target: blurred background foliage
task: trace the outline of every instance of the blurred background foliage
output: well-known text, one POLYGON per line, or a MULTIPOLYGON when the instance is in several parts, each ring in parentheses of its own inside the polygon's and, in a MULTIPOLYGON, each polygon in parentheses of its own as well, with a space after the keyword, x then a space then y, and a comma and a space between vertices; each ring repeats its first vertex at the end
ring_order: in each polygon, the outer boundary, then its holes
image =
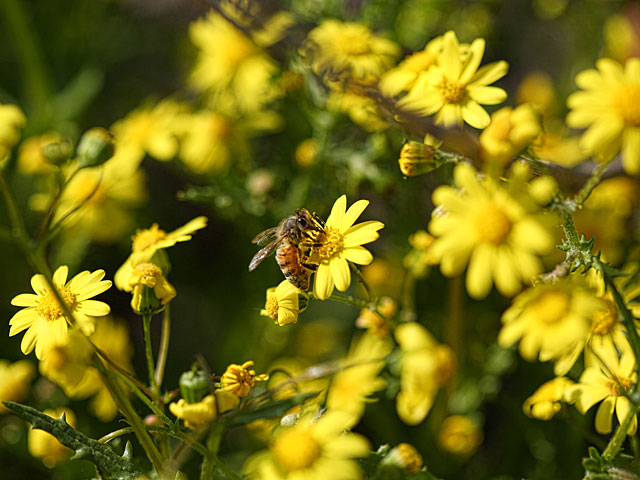
MULTIPOLYGON (((346 354, 358 312, 352 306, 314 302, 296 326, 279 327, 260 315, 266 288, 280 282, 282 274, 271 259, 250 274, 246 268, 256 248, 249 240, 303 206, 326 218, 334 199, 346 192, 350 202, 362 197, 372 201, 366 216, 386 223, 380 239, 372 248, 377 262, 364 270, 377 294, 397 295, 403 280, 402 259, 410 249, 408 235, 426 227, 432 207, 430 193, 451 175, 448 169, 405 180, 397 167, 398 151, 408 134, 398 129, 371 133, 352 123, 346 115, 330 112, 313 102, 313 80, 304 79, 305 92, 292 90, 272 104, 283 120, 277 131, 252 136, 248 147, 226 171, 195 175, 174 161, 159 162, 147 156, 141 165, 146 175, 147 201, 135 210, 131 226, 116 242, 98 243, 79 234, 54 244, 51 264, 69 263, 72 271, 105 269, 110 279, 129 253, 131 234, 156 222, 168 232, 198 215, 207 215, 210 224, 189 242, 171 249, 171 281, 179 293, 172 305, 172 340, 165 385, 174 386, 199 352, 218 374, 229 364, 253 359, 259 372, 265 371, 278 358, 290 358, 304 366, 346 354), (321 145, 309 163, 299 146, 310 137, 321 145)), ((209 11, 208 1, 160 0, 2 0, 0 8, 0 102, 20 105, 28 119, 22 139, 52 131, 75 140, 90 126, 109 127, 135 110, 170 96, 189 103, 198 96, 186 82, 198 53, 188 36, 189 24, 209 11)), ((430 471, 440 478, 549 479, 577 478, 583 473, 580 463, 588 444, 603 445, 604 439, 591 434, 592 412, 583 418, 571 408, 549 423, 529 418, 522 413, 522 401, 551 376, 552 365, 525 363, 513 352, 494 345, 506 299, 494 293, 481 302, 468 300, 460 279, 446 279, 435 268, 415 285, 417 319, 458 355, 459 375, 439 396, 427 420, 414 428, 401 424, 395 413, 393 397, 399 387, 390 375, 388 389, 378 402, 369 404, 364 418, 356 428, 375 445, 405 441, 417 447, 430 471), (474 456, 457 456, 443 451, 437 442, 437 430, 447 413, 472 413, 482 426, 484 439, 474 456)), ((610 49, 604 27, 612 15, 624 15, 637 26, 640 10, 636 2, 584 0, 401 0, 293 0, 277 4, 292 13, 304 32, 326 17, 363 22, 398 43, 406 54, 421 49, 432 38, 452 28, 463 42, 482 36, 487 40, 485 62, 507 59, 510 73, 497 84, 509 92, 508 104, 514 104, 519 84, 533 71, 548 73, 556 92, 552 109, 562 118, 575 75, 610 49)), ((71 461, 51 471, 27 454, 25 432, 18 419, 6 415, 0 418, 0 476, 10 479, 87 478, 94 474, 89 462, 71 461)), ((76 411, 78 429, 96 438, 118 427, 118 423, 102 424, 88 414, 86 402, 69 400, 51 383, 40 377, 34 384, 29 403, 40 409, 69 405, 76 411)), ((32 273, 16 247, 3 243, 0 252, 0 313, 7 321, 15 311, 8 300, 26 290, 32 273)), ((136 372, 144 379, 141 321, 129 309, 129 296, 113 288, 102 296, 116 315, 130 322, 136 372)), ((11 180, 31 230, 37 226, 38 214, 28 209, 31 195, 42 188, 41 179, 18 172, 15 162, 9 165, 11 180)), ((221 454, 236 467, 261 443, 244 429, 229 431, 221 454)), ((13 360, 22 358, 18 339, 0 335, 1 356, 13 360)), ((295 49, 288 49, 280 67, 287 71, 295 60, 295 49)), ((0 224, 8 225, 6 210, 0 208, 0 224)), ((153 339, 159 338, 159 324, 154 324, 153 339)), ((631 232, 634 219, 620 227, 631 232)), ((195 460, 185 470, 198 468, 195 460)))

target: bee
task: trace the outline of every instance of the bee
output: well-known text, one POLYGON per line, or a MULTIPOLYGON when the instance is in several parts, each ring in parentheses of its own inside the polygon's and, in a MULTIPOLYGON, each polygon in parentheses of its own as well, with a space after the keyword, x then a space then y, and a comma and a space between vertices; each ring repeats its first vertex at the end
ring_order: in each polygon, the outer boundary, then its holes
POLYGON ((275 250, 277 262, 286 279, 295 286, 306 292, 309 288, 311 274, 317 270, 318 264, 313 262, 308 252, 314 247, 318 247, 323 244, 325 232, 324 227, 324 221, 318 216, 303 208, 295 212, 295 214, 282 220, 277 227, 271 228, 257 235, 251 242, 260 245, 270 242, 256 253, 249 265, 249 271, 253 271, 261 262, 275 250))

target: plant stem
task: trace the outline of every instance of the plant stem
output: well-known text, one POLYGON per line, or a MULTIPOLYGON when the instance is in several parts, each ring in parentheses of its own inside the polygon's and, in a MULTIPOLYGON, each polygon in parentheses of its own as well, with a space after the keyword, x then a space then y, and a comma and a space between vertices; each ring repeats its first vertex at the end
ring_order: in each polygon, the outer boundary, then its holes
POLYGON ((599 183, 604 173, 608 167, 613 159, 603 163, 599 163, 593 171, 591 175, 580 191, 574 196, 574 201, 577 206, 581 206, 587 199, 590 195, 593 190, 599 183))
POLYGON ((622 296, 614 284, 611 278, 605 276, 605 281, 608 287, 611 292, 619 312, 622 317, 622 322, 627 331, 627 335, 636 359, 636 371, 637 379, 634 388, 634 392, 638 392, 638 379, 640 379, 640 340, 633 315, 626 305, 622 296))
POLYGON ((150 325, 152 314, 148 313, 143 313, 142 317, 144 334, 145 354, 150 386, 154 396, 158 396, 158 390, 155 378, 155 370, 152 350, 150 330, 150 325))
POLYGON ((160 344, 155 373, 155 382, 159 390, 163 382, 163 378, 168 354, 171 323, 169 305, 167 305, 163 313, 162 330, 160 344))
POLYGON ((634 405, 634 408, 632 408, 628 411, 626 416, 623 421, 618 427, 615 433, 609 442, 602 455, 602 457, 605 461, 610 462, 615 458, 620 450, 627 435, 627 432, 631 424, 637 413, 637 406, 634 405))
POLYGON ((328 298, 330 299, 355 306, 359 308, 369 308, 370 303, 364 300, 353 297, 353 296, 336 293, 335 292, 328 298))

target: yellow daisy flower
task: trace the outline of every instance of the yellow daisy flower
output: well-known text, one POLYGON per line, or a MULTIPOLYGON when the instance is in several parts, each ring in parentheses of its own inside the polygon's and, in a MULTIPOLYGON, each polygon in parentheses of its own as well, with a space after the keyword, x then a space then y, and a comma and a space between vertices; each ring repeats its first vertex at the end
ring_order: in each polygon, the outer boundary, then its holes
POLYGON ((265 308, 261 310, 260 315, 272 318, 279 326, 297 323, 299 313, 301 312, 299 302, 299 294, 307 298, 307 294, 293 285, 286 278, 278 286, 267 289, 265 308))
POLYGON ((177 243, 187 241, 192 238, 191 234, 200 229, 204 228, 207 223, 207 218, 203 216, 195 218, 177 229, 169 233, 159 228, 158 224, 153 224, 150 228, 138 230, 132 239, 132 253, 116 273, 114 277, 114 283, 119 290, 131 291, 132 287, 128 284, 133 272, 134 267, 140 263, 149 262, 156 252, 159 250, 171 247, 177 243))
MULTIPOLYGON (((63 445, 51 434, 43 430, 31 427, 28 433, 28 449, 30 454, 35 457, 40 459, 47 468, 52 468, 68 459, 73 454, 73 450, 63 445)), ((61 408, 54 410, 46 410, 42 412, 52 418, 59 419, 64 412, 66 421, 70 426, 75 427, 75 417, 74 412, 66 408, 61 408)))
POLYGON ((412 110, 424 115, 436 114, 435 122, 446 127, 457 125, 461 126, 463 121, 476 128, 485 128, 490 122, 489 114, 480 106, 497 104, 504 101, 508 95, 502 88, 488 86, 505 75, 509 65, 503 61, 495 62, 478 69, 484 53, 485 43, 484 39, 477 39, 472 42, 465 55, 461 54, 460 46, 454 31, 449 31, 443 37, 441 54, 436 65, 429 67, 427 71, 420 73, 409 93, 399 101, 399 106, 412 110))
POLYGON ((359 23, 343 22, 333 19, 327 19, 309 33, 306 41, 301 50, 303 55, 310 58, 312 67, 317 74, 332 77, 349 74, 358 79, 364 79, 368 77, 377 77, 391 67, 400 52, 399 47, 392 41, 376 35, 367 27, 359 23))
POLYGON ((552 380, 545 383, 538 388, 534 394, 527 398, 523 405, 523 410, 526 415, 530 417, 542 420, 549 420, 561 409, 561 405, 564 400, 567 389, 575 383, 566 377, 557 377, 552 380))
MULTIPOLYGON (((35 374, 34 366, 29 360, 22 360, 12 363, 4 359, 0 359, 0 402, 9 401, 20 402, 26 398, 29 390, 29 384, 35 374)), ((1 402, 0 405, 0 415, 9 411, 1 402)))
POLYGON ((166 279, 161 268, 152 263, 140 263, 134 267, 128 284, 132 294, 131 306, 134 312, 138 313, 151 311, 155 312, 159 311, 160 307, 157 303, 158 300, 163 307, 176 296, 176 290, 166 279), (153 291, 153 297, 149 297, 151 288, 153 291))
POLYGON ((313 293, 315 298, 322 300, 329 298, 333 291, 334 287, 341 291, 345 291, 349 287, 351 280, 351 274, 348 262, 364 265, 371 264, 373 257, 370 252, 361 246, 374 241, 379 237, 378 230, 383 228, 384 224, 378 221, 368 221, 354 225, 355 221, 369 204, 368 200, 358 200, 346 210, 347 200, 344 194, 334 204, 325 226, 326 239, 322 247, 312 248, 311 259, 317 261, 319 265, 315 277, 313 293))
POLYGON ((192 429, 208 423, 212 421, 217 417, 218 413, 223 413, 232 409, 239 405, 239 398, 235 395, 229 392, 222 390, 217 390, 212 394, 208 395, 198 402, 192 403, 187 403, 184 398, 170 404, 169 409, 173 415, 184 421, 185 426, 192 429))
POLYGON ((482 443, 483 439, 483 433, 479 426, 467 416, 459 415, 454 415, 444 419, 440 428, 438 436, 438 442, 441 448, 446 451, 457 455, 466 456, 473 454, 482 443))
POLYGON ((603 309, 604 304, 596 295, 570 276, 553 284, 542 284, 529 289, 520 294, 502 316, 503 326, 498 336, 498 343, 504 347, 508 347, 520 340, 520 353, 525 360, 534 361, 537 357, 541 361, 556 360, 573 351, 577 347, 582 348, 591 329, 593 315, 598 311, 603 309))
POLYGON ((580 72, 576 77, 576 84, 583 90, 568 96, 567 105, 571 110, 567 117, 567 125, 573 128, 588 128, 579 141, 581 146, 588 152, 603 160, 609 160, 621 151, 623 167, 630 174, 640 174, 640 58, 631 58, 623 65, 609 58, 601 58, 596 63, 597 69, 590 69, 580 72))
MULTIPOLYGON (((48 346, 66 342, 70 325, 43 274, 35 274, 30 281, 35 294, 21 294, 11 299, 12 306, 27 307, 19 311, 12 317, 9 323, 11 327, 9 335, 13 336, 26 330, 21 345, 22 352, 26 355, 35 349, 37 359, 43 359, 43 353, 48 346)), ((108 280, 102 280, 105 275, 104 270, 97 270, 92 273, 84 271, 76 275, 67 284, 68 266, 61 266, 53 273, 53 283, 73 315, 77 325, 86 336, 94 332, 94 317, 106 316, 110 311, 110 307, 104 302, 89 299, 111 288, 112 282, 108 280)))
MULTIPOLYGON (((637 382, 635 368, 636 360, 632 351, 628 349, 623 351, 619 358, 617 352, 600 352, 602 363, 597 366, 587 367, 582 374, 578 384, 568 389, 566 393, 566 400, 571 403, 575 403, 577 410, 584 415, 595 403, 602 402, 596 413, 595 423, 596 431, 601 434, 609 434, 612 430, 612 417, 615 410, 618 420, 621 424, 629 411, 636 408, 623 393, 628 390, 637 382)), ((633 435, 637 428, 637 416, 635 416, 627 432, 629 435, 633 435)))
POLYGON ((554 236, 533 196, 539 185, 527 184, 515 176, 509 181, 510 191, 491 177, 478 177, 477 173, 470 165, 460 164, 454 169, 454 178, 458 189, 448 186, 440 186, 433 192, 433 200, 436 207, 429 225, 430 232, 437 238, 430 248, 431 257, 439 261, 442 274, 449 276, 460 275, 468 262, 469 266, 466 277, 466 287, 470 296, 477 299, 485 298, 494 282, 498 290, 505 296, 515 295, 521 288, 522 283, 527 283, 543 270, 539 255, 550 253, 554 246, 554 236))
POLYGON ((264 374, 256 375, 256 371, 250 368, 254 365, 254 361, 247 361, 241 365, 233 364, 229 365, 221 378, 221 385, 224 390, 234 394, 239 397, 244 397, 248 395, 250 391, 255 385, 255 381, 266 381, 270 378, 268 374, 264 374))
POLYGON ((260 453, 250 459, 245 466, 245 471, 250 479, 273 480, 324 480, 330 478, 340 478, 346 480, 361 478, 362 473, 355 458, 367 456, 369 445, 366 439, 359 434, 344 432, 353 425, 353 417, 344 413, 330 410, 317 420, 314 414, 307 414, 300 418, 294 426, 279 428, 269 446, 269 452, 260 453))

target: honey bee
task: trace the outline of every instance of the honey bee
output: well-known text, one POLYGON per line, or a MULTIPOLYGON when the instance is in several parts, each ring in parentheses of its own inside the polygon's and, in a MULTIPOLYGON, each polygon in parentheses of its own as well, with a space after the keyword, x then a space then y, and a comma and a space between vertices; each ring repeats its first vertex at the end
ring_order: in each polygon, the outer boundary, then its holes
POLYGON ((255 254, 249 265, 249 271, 253 271, 263 260, 275 250, 277 263, 285 277, 291 284, 304 291, 309 289, 311 274, 317 270, 318 264, 313 262, 308 252, 314 247, 321 246, 324 238, 324 221, 318 216, 303 208, 295 212, 295 214, 282 220, 277 227, 271 228, 257 235, 251 242, 260 245, 268 244, 255 254))

